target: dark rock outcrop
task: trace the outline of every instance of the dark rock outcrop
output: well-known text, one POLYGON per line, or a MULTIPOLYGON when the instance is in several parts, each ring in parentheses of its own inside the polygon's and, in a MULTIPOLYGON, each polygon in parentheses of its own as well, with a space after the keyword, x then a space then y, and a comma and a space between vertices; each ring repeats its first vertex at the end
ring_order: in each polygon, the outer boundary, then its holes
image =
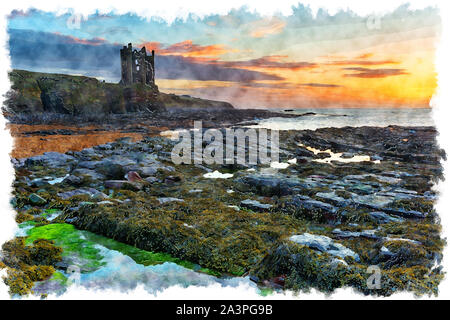
POLYGON ((6 94, 5 111, 12 113, 30 113, 43 112, 73 115, 110 114, 119 114, 140 112, 145 113, 160 113, 166 110, 166 106, 170 108, 193 108, 217 110, 234 109, 232 105, 226 102, 207 100, 186 96, 180 96, 160 93, 156 85, 136 83, 125 85, 109 83, 90 77, 32 72, 24 70, 13 70, 9 75, 12 85, 11 90, 6 94))

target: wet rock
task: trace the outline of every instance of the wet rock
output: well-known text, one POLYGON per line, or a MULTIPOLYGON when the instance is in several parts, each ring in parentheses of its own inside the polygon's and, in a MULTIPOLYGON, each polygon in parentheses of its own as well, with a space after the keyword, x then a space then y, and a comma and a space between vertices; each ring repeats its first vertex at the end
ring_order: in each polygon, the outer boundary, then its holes
POLYGON ((310 162, 311 160, 310 158, 306 157, 297 157, 296 160, 297 165, 300 164, 305 164, 310 162))
POLYGON ((380 250, 380 255, 383 257, 387 257, 389 258, 395 255, 394 253, 389 250, 389 249, 384 246, 382 246, 380 250))
POLYGON ((351 257, 355 259, 355 261, 360 261, 359 257, 356 253, 344 246, 340 244, 335 242, 330 238, 326 236, 309 234, 310 233, 305 233, 301 235, 294 235, 289 238, 289 240, 301 245, 304 245, 309 247, 329 254, 340 258, 351 257))
POLYGON ((141 176, 135 171, 129 171, 125 176, 126 179, 131 182, 142 182, 143 180, 141 176))
POLYGON ((122 165, 107 161, 103 162, 97 166, 97 171, 102 174, 108 179, 121 179, 124 177, 128 170, 122 166, 122 165))
POLYGON ((64 183, 75 186, 80 186, 82 184, 83 180, 83 179, 77 176, 73 175, 70 175, 64 179, 63 182, 64 183))
POLYGON ((403 219, 398 217, 394 217, 383 212, 379 211, 375 211, 373 212, 369 212, 369 215, 375 222, 383 224, 393 222, 402 222, 405 220, 403 219))
POLYGON ((34 179, 28 183, 30 186, 34 187, 38 187, 38 188, 42 187, 49 184, 48 183, 46 180, 47 179, 40 178, 36 178, 38 179, 34 179))
POLYGON ((151 184, 157 182, 159 182, 159 179, 155 177, 149 176, 151 177, 146 177, 144 180, 149 183, 151 184))
POLYGON ((142 167, 137 170, 139 173, 140 174, 145 177, 149 176, 153 176, 154 175, 158 172, 158 168, 156 167, 142 167))
POLYGON ((254 188, 257 193, 264 196, 268 196, 279 195, 277 196, 288 195, 294 193, 299 190, 295 188, 307 188, 307 185, 297 178, 293 178, 280 174, 253 174, 237 179, 236 181, 239 190, 246 191, 250 187, 254 188))
POLYGON ((326 200, 340 207, 343 207, 349 205, 351 201, 337 195, 336 194, 335 192, 317 192, 315 196, 322 199, 326 200))
POLYGON ((57 167, 66 166, 70 163, 74 163, 78 161, 72 156, 66 154, 55 152, 46 152, 42 155, 41 155, 30 157, 25 160, 25 165, 29 166, 32 165, 44 164, 50 167, 57 167))
POLYGON ((336 237, 344 239, 347 238, 356 238, 361 237, 371 239, 378 239, 381 237, 379 237, 374 233, 378 230, 364 230, 360 232, 343 231, 338 228, 337 228, 332 231, 332 232, 336 237))
POLYGON ((111 201, 105 200, 103 201, 97 202, 97 205, 114 205, 115 203, 111 201))
POLYGON ((31 204, 38 205, 44 205, 48 202, 45 199, 38 195, 34 193, 32 193, 28 198, 31 204))
POLYGON ((96 199, 100 199, 107 198, 107 195, 93 188, 80 188, 74 190, 58 193, 57 195, 63 199, 66 200, 74 196, 81 195, 88 195, 91 197, 95 197, 96 199))
POLYGON ((156 199, 161 203, 159 204, 164 204, 172 202, 184 202, 184 200, 182 199, 177 198, 173 197, 163 197, 156 199))
POLYGON ((113 149, 112 143, 105 143, 107 144, 98 145, 93 147, 94 149, 103 150, 109 150, 113 149))
POLYGON ((413 210, 397 209, 395 208, 383 207, 382 210, 387 213, 399 216, 403 218, 414 219, 422 219, 426 217, 427 213, 417 211, 413 210))
POLYGON ((116 190, 120 189, 136 191, 141 190, 143 186, 140 183, 136 182, 131 182, 127 180, 107 180, 103 183, 105 187, 111 189, 116 189, 116 190))
POLYGON ((83 168, 92 170, 96 168, 101 162, 99 161, 93 161, 90 160, 86 161, 80 161, 77 166, 79 168, 83 168))
POLYGON ((354 157, 354 153, 348 152, 344 152, 343 154, 342 152, 341 158, 345 159, 349 159, 354 157))
POLYGON ((99 155, 93 147, 89 148, 86 148, 81 151, 81 154, 84 155, 88 155, 89 157, 98 156, 99 156, 99 155))
POLYGON ((384 158, 378 155, 372 155, 371 157, 370 155, 370 160, 373 161, 383 161, 384 159, 384 158))
POLYGON ((182 180, 181 177, 177 176, 168 176, 164 179, 164 183, 168 183, 169 184, 179 182, 182 180))
MULTIPOLYGON (((195 167, 203 170, 207 172, 212 172, 213 170, 209 168, 199 164, 194 164, 195 167)), ((226 165, 222 165, 223 168, 226 165)))
POLYGON ((295 151, 295 154, 300 157, 309 157, 311 158, 315 156, 314 152, 313 152, 302 147, 298 147, 295 151))
POLYGON ((330 154, 326 152, 320 152, 314 155, 315 160, 316 159, 325 159, 330 157, 330 154))
POLYGON ((398 238, 388 237, 384 237, 383 240, 386 241, 397 241, 406 242, 417 245, 421 245, 422 243, 418 241, 410 239, 404 238, 398 238))
POLYGON ((333 258, 331 261, 330 265, 334 267, 335 267, 339 265, 348 266, 347 262, 344 260, 340 258, 333 258))
POLYGON ((99 173, 94 170, 83 168, 79 168, 72 171, 72 175, 79 176, 84 178, 88 178, 94 181, 100 181, 105 179, 105 177, 103 174, 99 173))
POLYGON ((116 138, 116 142, 122 144, 128 144, 128 145, 133 143, 133 139, 130 137, 122 137, 117 139, 116 138))
POLYGON ((102 162, 104 162, 107 164, 115 164, 124 167, 136 164, 136 161, 127 157, 120 155, 116 155, 103 159, 102 162))
POLYGON ((368 195, 374 193, 374 189, 370 186, 366 184, 357 184, 359 185, 354 185, 349 188, 348 187, 348 191, 353 192, 359 195, 368 195))
POLYGON ((266 211, 273 207, 272 206, 271 204, 263 204, 256 200, 247 199, 240 202, 240 206, 255 211, 266 211))
POLYGON ((310 199, 306 199, 303 197, 298 196, 294 196, 291 203, 297 207, 298 208, 310 210, 316 210, 323 211, 331 213, 335 213, 337 210, 337 208, 330 204, 316 200, 310 199))
POLYGON ((337 228, 332 231, 332 232, 336 237, 341 238, 347 238, 360 237, 361 234, 359 232, 343 231, 338 228, 337 228))

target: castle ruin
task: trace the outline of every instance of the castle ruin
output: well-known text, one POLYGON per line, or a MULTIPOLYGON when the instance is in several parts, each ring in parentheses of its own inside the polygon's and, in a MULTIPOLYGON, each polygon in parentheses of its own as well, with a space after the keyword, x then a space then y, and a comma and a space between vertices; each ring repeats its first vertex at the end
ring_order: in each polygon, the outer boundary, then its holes
POLYGON ((121 79, 120 84, 127 85, 135 83, 139 83, 153 86, 155 83, 154 52, 152 49, 152 55, 148 57, 145 46, 139 51, 135 49, 133 51, 131 42, 128 46, 124 46, 120 51, 121 65, 121 79))

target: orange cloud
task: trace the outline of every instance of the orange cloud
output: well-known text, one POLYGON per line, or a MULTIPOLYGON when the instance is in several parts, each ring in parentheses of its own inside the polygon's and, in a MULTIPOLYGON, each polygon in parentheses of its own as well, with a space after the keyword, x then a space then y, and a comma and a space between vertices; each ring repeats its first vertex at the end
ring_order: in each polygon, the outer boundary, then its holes
POLYGON ((397 60, 390 59, 374 60, 369 60, 369 58, 373 57, 375 53, 363 53, 351 58, 344 56, 336 56, 327 55, 329 56, 319 57, 325 59, 324 65, 334 65, 338 66, 349 65, 356 65, 367 66, 374 65, 397 64, 401 63, 397 60))
POLYGON ((375 54, 371 53, 364 53, 366 54, 362 54, 356 57, 356 59, 366 59, 371 57, 375 54))
POLYGON ((409 74, 403 69, 378 69, 360 68, 357 67, 353 68, 343 68, 343 70, 355 71, 357 73, 347 74, 343 75, 346 77, 370 78, 382 78, 390 76, 404 75, 409 74))
POLYGON ((142 43, 139 47, 145 46, 147 50, 153 50, 157 51, 159 55, 177 55, 185 57, 193 58, 212 57, 216 57, 229 52, 235 51, 236 50, 229 49, 222 45, 216 45, 218 44, 204 46, 195 44, 191 40, 187 40, 182 42, 176 43, 169 46, 165 47, 159 42, 150 42, 142 43))
POLYGON ((400 62, 392 60, 380 60, 376 61, 372 60, 343 60, 339 61, 333 61, 326 64, 331 65, 376 65, 395 64, 399 64, 400 62))

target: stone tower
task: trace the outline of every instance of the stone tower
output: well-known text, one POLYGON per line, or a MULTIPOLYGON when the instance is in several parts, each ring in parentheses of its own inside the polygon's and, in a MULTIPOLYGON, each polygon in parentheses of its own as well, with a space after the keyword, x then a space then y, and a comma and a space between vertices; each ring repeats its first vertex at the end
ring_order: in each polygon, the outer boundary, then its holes
POLYGON ((147 56, 146 48, 142 47, 140 51, 131 48, 133 44, 129 43, 128 46, 124 46, 120 51, 121 65, 121 79, 120 84, 129 85, 134 83, 138 83, 150 85, 154 86, 155 82, 154 55, 154 49, 151 56, 147 56))

